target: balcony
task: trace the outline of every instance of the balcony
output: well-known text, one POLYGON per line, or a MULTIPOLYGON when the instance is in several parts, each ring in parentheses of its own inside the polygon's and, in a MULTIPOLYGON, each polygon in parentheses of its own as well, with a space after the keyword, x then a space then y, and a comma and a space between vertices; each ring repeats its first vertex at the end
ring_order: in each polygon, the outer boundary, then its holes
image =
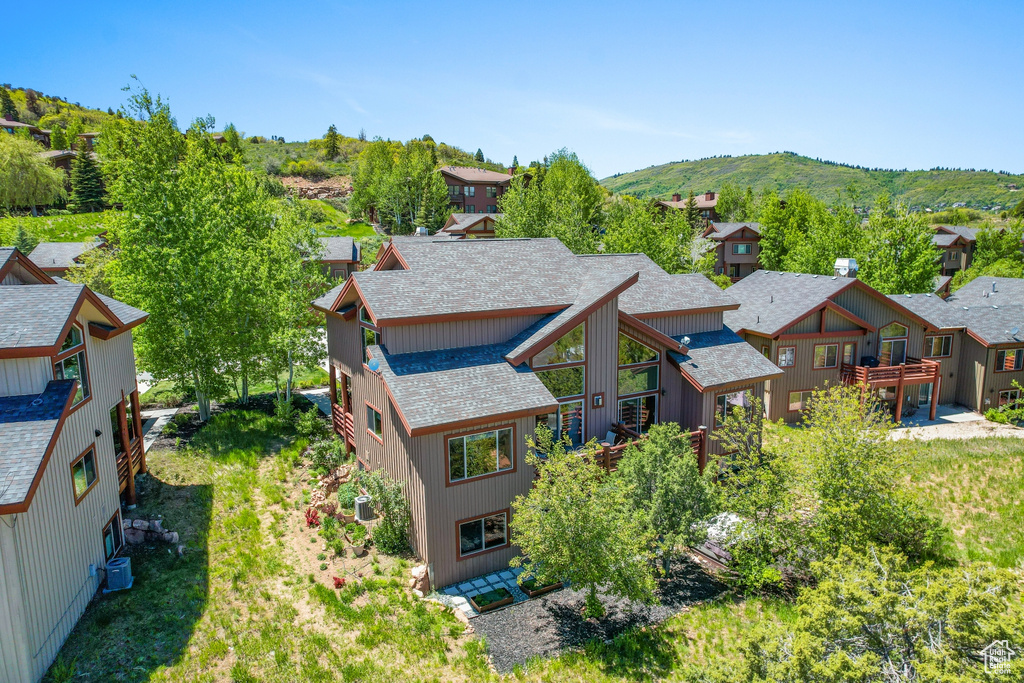
MULTIPOLYGON (((842 363, 840 371, 841 381, 846 384, 862 386, 862 397, 866 391, 881 387, 897 387, 894 411, 900 411, 903 403, 904 386, 909 385, 929 384, 933 385, 929 420, 934 420, 941 386, 941 366, 939 362, 927 359, 908 358, 904 364, 889 366, 868 367, 842 363)), ((901 415, 897 412, 894 417, 899 423, 901 415)))
POLYGON ((348 445, 353 447, 355 446, 353 414, 346 413, 342 407, 336 404, 332 404, 332 422, 335 433, 343 437, 348 445))
MULTIPOLYGON (((601 443, 602 449, 596 456, 596 461, 610 472, 616 470, 619 462, 622 458, 627 447, 642 440, 646 437, 626 427, 620 423, 613 423, 611 431, 616 435, 615 444, 601 443)), ((707 440, 706 431, 698 430, 693 432, 680 434, 680 438, 687 439, 692 450, 698 461, 699 467, 702 473, 706 464, 707 448, 707 440)))

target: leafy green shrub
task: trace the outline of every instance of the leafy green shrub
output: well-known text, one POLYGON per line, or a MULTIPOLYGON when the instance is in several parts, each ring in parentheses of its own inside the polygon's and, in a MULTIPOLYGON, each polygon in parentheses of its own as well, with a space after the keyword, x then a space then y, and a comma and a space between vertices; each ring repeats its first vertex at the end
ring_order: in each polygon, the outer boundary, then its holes
POLYGON ((296 161, 292 160, 287 162, 280 167, 280 175, 289 176, 299 176, 310 179, 322 179, 330 176, 330 172, 322 163, 312 160, 304 159, 296 161))
POLYGON ((326 516, 321 520, 321 524, 319 534, 329 543, 338 537, 339 527, 338 520, 334 517, 330 516, 326 516))
POLYGON ((313 407, 313 409, 299 413, 295 425, 296 432, 299 437, 307 439, 310 443, 330 438, 331 433, 331 427, 328 421, 322 417, 318 409, 313 407))
POLYGON ((1006 413, 1000 411, 998 408, 990 408, 984 414, 986 419, 993 422, 1004 424, 1010 423, 1006 413))
POLYGON ((368 531, 366 527, 362 525, 356 524, 350 534, 351 541, 354 546, 362 545, 367 541, 368 531))
POLYGON ((390 479, 386 474, 379 472, 366 472, 360 478, 360 482, 372 498, 380 516, 380 520, 374 530, 374 540, 377 546, 383 553, 396 554, 406 551, 409 546, 408 536, 411 523, 410 505, 403 492, 403 483, 390 479))
POLYGON ((359 494, 355 483, 350 481, 339 486, 338 495, 339 506, 344 510, 353 510, 355 505, 355 497, 359 494))
POLYGON ((340 466, 344 461, 344 444, 339 438, 335 437, 330 439, 324 439, 316 442, 310 447, 309 457, 314 470, 321 473, 331 472, 340 466))

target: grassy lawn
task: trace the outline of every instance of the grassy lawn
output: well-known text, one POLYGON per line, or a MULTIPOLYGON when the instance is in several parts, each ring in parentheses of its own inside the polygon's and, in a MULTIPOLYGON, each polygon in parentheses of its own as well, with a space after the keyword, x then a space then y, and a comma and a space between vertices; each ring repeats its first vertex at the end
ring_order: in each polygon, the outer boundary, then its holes
POLYGON ((98 234, 108 227, 110 211, 67 215, 12 217, 0 218, 0 244, 11 245, 20 223, 39 242, 81 242, 90 241, 98 234))
POLYGON ((1013 567, 1024 560, 1024 440, 1011 438, 981 438, 968 441, 934 440, 920 445, 907 478, 908 485, 916 489, 933 513, 940 516, 952 532, 953 542, 952 555, 959 560, 984 560, 1001 567, 1013 567))
MULTIPOLYGON (((178 389, 174 382, 170 380, 164 380, 156 383, 140 396, 140 404, 143 408, 164 407, 176 407, 195 398, 178 389)), ((319 367, 313 368, 297 367, 293 379, 293 389, 306 389, 327 386, 329 379, 328 373, 319 367)), ((273 393, 275 389, 273 382, 266 381, 256 383, 250 386, 250 395, 254 396, 258 394, 273 393)), ((217 401, 231 400, 235 398, 233 392, 225 396, 215 397, 217 401)), ((283 387, 287 375, 283 372, 280 378, 283 387)))

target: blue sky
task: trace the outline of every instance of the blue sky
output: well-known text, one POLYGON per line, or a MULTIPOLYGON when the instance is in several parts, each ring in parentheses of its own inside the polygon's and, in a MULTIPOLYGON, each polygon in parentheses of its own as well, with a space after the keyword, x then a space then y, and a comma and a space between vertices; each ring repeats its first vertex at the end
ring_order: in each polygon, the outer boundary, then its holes
POLYGON ((787 150, 847 163, 897 168, 966 167, 1024 172, 1024 3, 1019 0, 960 2, 667 2, 663 3, 459 2, 268 3, 259 0, 243 3, 108 2, 88 9, 65 3, 44 10, 19 2, 7 8, 2 81, 98 107, 119 106, 131 73, 168 99, 181 123, 209 113, 249 134, 279 135, 291 140, 319 137, 332 122, 344 133, 405 139, 426 134, 508 164, 514 154, 524 163, 564 146, 576 151, 598 177, 681 159, 787 150))

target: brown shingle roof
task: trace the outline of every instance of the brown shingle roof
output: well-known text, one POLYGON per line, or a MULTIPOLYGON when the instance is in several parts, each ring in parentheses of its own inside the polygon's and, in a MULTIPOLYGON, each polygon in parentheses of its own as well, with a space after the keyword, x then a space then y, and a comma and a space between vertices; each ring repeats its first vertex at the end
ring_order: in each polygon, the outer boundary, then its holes
POLYGON ((438 170, 443 174, 449 175, 457 179, 467 183, 485 183, 506 184, 514 177, 506 173, 498 172, 480 168, 472 167, 444 166, 438 170))

